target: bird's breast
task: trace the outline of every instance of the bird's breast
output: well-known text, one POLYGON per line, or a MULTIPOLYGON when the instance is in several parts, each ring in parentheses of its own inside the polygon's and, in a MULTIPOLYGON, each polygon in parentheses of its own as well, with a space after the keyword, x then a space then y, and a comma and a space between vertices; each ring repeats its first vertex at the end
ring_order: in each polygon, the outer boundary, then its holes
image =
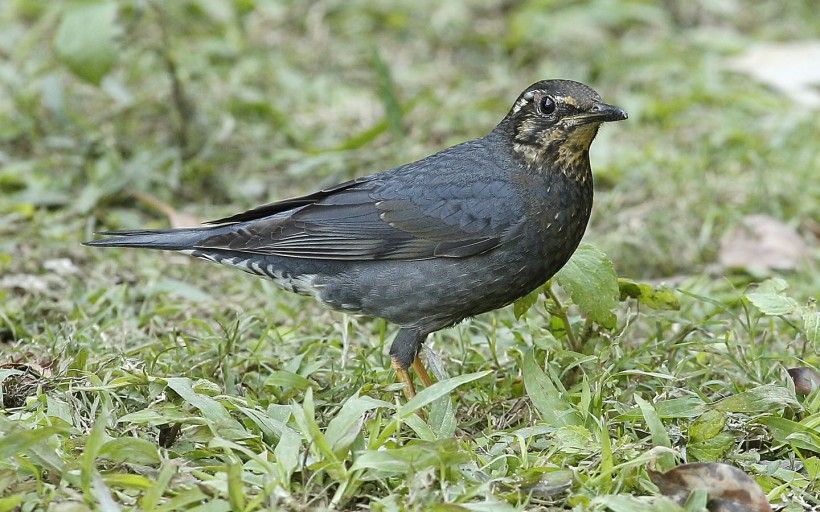
POLYGON ((531 256, 527 261, 535 280, 546 281, 568 261, 582 239, 591 214, 592 204, 592 186, 591 179, 581 182, 569 178, 564 174, 553 179, 545 180, 540 188, 533 188, 528 195, 526 204, 527 218, 521 237, 521 251, 531 256))

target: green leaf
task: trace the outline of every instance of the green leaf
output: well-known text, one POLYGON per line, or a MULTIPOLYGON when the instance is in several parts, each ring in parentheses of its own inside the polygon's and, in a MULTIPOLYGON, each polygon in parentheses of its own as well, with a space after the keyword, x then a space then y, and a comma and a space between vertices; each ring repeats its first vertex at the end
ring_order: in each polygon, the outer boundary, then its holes
POLYGON ((348 450, 361 430, 363 416, 367 411, 378 408, 394 409, 393 405, 387 402, 367 397, 361 397, 355 395, 346 401, 336 416, 330 421, 325 432, 326 441, 334 452, 342 457, 348 450))
POLYGON ((572 425, 583 426, 583 421, 578 411, 574 409, 572 405, 563 399, 562 395, 565 391, 560 391, 535 360, 534 349, 530 349, 525 355, 523 366, 524 385, 528 395, 544 420, 552 426, 559 427, 572 425))
POLYGON ((726 422, 726 416, 725 412, 714 409, 710 409, 702 414, 694 421, 690 425, 688 431, 690 440, 694 442, 699 442, 708 440, 718 435, 723 428, 726 422))
POLYGON ((785 280, 781 278, 772 278, 766 280, 759 284, 756 290, 757 292, 769 294, 779 294, 785 291, 789 286, 785 280))
POLYGON ((66 432, 64 428, 52 426, 42 427, 31 430, 25 430, 15 422, 8 419, 4 414, 0 414, 0 459, 18 455, 25 455, 32 463, 59 475, 71 484, 80 487, 80 478, 75 472, 64 472, 65 461, 50 443, 50 437, 55 434, 66 432))
POLYGON ((763 313, 767 315, 784 315, 792 313, 798 309, 798 303, 791 298, 782 294, 788 288, 788 284, 785 280, 778 278, 773 278, 760 283, 754 292, 745 293, 746 298, 753 304, 763 313))
MULTIPOLYGON (((416 436, 419 440, 431 442, 435 441, 439 438, 427 422, 418 415, 411 415, 403 419, 404 424, 413 430, 416 436)), ((389 425, 386 431, 391 429, 399 423, 395 422, 391 425, 389 425)), ((442 399, 440 398, 433 402, 435 403, 442 399)), ((446 396, 441 398, 447 398, 446 396)))
POLYGON ((797 302, 793 299, 783 295, 767 293, 752 292, 746 294, 747 299, 759 309, 763 313, 767 315, 784 315, 792 313, 798 308, 797 302))
POLYGON ((41 427, 30 430, 25 430, 21 429, 13 432, 4 432, 0 439, 0 459, 4 459, 15 456, 25 454, 29 447, 40 443, 47 444, 48 440, 51 435, 65 432, 65 428, 48 426, 49 427, 41 427))
POLYGON ((744 413, 756 413, 767 412, 797 405, 794 396, 787 388, 772 384, 757 387, 741 393, 727 397, 713 404, 718 411, 744 413))
POLYGON ((83 490, 86 494, 90 494, 93 477, 97 474, 96 469, 95 460, 105 440, 108 417, 107 413, 102 413, 97 418, 88 436, 86 437, 82 453, 79 459, 81 484, 83 490))
MULTIPOLYGON (((670 448, 672 447, 671 441, 667 432, 660 418, 651 403, 642 398, 637 393, 634 397, 636 402, 642 413, 645 422, 650 432, 652 440, 654 446, 660 446, 670 448)), ((675 466, 675 462, 672 453, 668 452, 663 452, 658 455, 657 463, 660 470, 667 471, 675 466)))
POLYGON ((121 473, 106 472, 103 476, 103 480, 106 485, 110 487, 132 489, 142 491, 152 488, 154 484, 154 479, 140 475, 121 473))
POLYGON ((684 507, 687 512, 699 512, 703 510, 707 510, 707 504, 709 500, 707 489, 697 488, 692 490, 684 503, 684 507))
POLYGON ((637 299, 640 303, 644 304, 653 309, 662 310, 680 310, 680 304, 676 296, 672 290, 661 286, 657 287, 653 287, 647 284, 637 283, 629 279, 623 278, 618 278, 618 283, 621 302, 628 297, 637 299))
POLYGON ((145 465, 152 465, 161 461, 158 453, 156 444, 147 440, 135 437, 126 436, 124 437, 111 439, 103 444, 98 453, 99 457, 108 459, 118 464, 127 462, 129 463, 145 465))
POLYGON ((543 288, 539 287, 526 295, 516 300, 513 305, 514 314, 516 319, 520 319, 536 302, 543 288))
POLYGON ((429 387, 424 389, 405 404, 398 409, 397 414, 400 418, 406 418, 419 409, 441 397, 446 395, 459 386, 478 379, 490 374, 491 370, 466 374, 441 381, 438 382, 429 387))
POLYGON ((155 426, 178 422, 187 422, 193 416, 186 411, 175 408, 166 407, 159 411, 149 409, 145 409, 124 415, 117 419, 117 423, 130 423, 136 425, 148 425, 155 426))
POLYGON ((584 427, 579 425, 570 425, 561 427, 555 430, 553 437, 556 444, 563 453, 587 453, 591 450, 598 451, 598 447, 594 447, 592 433, 584 427))
POLYGON ((813 344, 820 344, 820 312, 816 311, 808 311, 803 314, 804 329, 807 340, 813 344))
POLYGON ((199 410, 203 417, 214 426, 218 427, 218 434, 225 438, 232 440, 246 438, 249 434, 242 424, 235 420, 224 406, 218 401, 210 397, 196 393, 193 389, 190 379, 184 378, 166 378, 165 380, 168 387, 178 394, 181 398, 199 410))
POLYGON ((283 482, 289 483, 292 475, 299 465, 300 461, 299 456, 302 444, 302 437, 292 430, 288 429, 282 433, 281 437, 274 451, 274 456, 276 460, 276 464, 283 482))
POLYGON ((798 448, 818 453, 820 453, 820 431, 800 423, 785 418, 774 416, 768 416, 757 419, 756 422, 766 426, 772 434, 772 436, 777 443, 790 444, 798 448))
POLYGON ((221 403, 209 397, 196 393, 193 389, 191 379, 175 377, 165 379, 167 386, 175 392, 184 400, 196 408, 199 409, 203 416, 214 421, 232 421, 230 414, 221 403))
POLYGON ((10 512, 16 510, 23 510, 17 507, 26 499, 26 494, 22 493, 14 495, 0 498, 0 512, 10 512))
POLYGON ((403 447, 386 450, 369 450, 361 453, 352 466, 351 470, 370 469, 383 473, 405 474, 415 472, 432 467, 439 468, 461 464, 468 462, 470 458, 468 454, 459 448, 459 443, 454 439, 444 439, 430 442, 422 441, 414 441, 403 447))
POLYGON ((435 434, 436 439, 441 439, 452 438, 458 425, 455 416, 454 406, 450 396, 445 395, 432 403, 430 410, 428 422, 429 427, 435 434))
MULTIPOLYGON (((700 398, 690 397, 669 399, 654 403, 654 407, 659 417, 664 419, 679 418, 690 418, 702 415, 704 402, 700 398)), ((633 421, 642 417, 638 406, 631 409, 616 417, 616 421, 633 421)))
POLYGON ((686 449, 690 457, 702 462, 713 462, 720 461, 735 442, 734 434, 727 432, 721 432, 714 436, 705 440, 688 443, 686 449))
POLYGON ((156 483, 150 488, 146 490, 140 502, 141 510, 153 510, 165 492, 172 478, 178 469, 175 463, 166 461, 163 465, 155 481, 156 483))
POLYGON ((554 277, 560 286, 566 290, 575 304, 593 320, 607 328, 615 328, 616 318, 611 310, 617 306, 620 294, 618 286, 617 276, 613 265, 603 252, 590 244, 581 244, 570 260, 554 277))
POLYGON ((236 410, 246 415, 249 418, 257 425, 264 435, 272 437, 279 438, 287 432, 295 434, 285 423, 261 411, 245 407, 238 406, 236 410))
POLYGON ((238 511, 245 510, 245 495, 242 482, 242 465, 237 462, 229 462, 226 469, 228 489, 228 496, 231 506, 231 510, 238 511))
MULTIPOLYGON (((296 403, 291 403, 292 413, 295 421, 304 438, 309 442, 312 450, 320 461, 331 464, 335 468, 343 472, 344 470, 322 431, 316 421, 315 414, 315 407, 312 388, 308 388, 301 407, 296 403)), ((336 470, 329 471, 336 477, 341 476, 336 470)))
POLYGON ((83 1, 70 4, 65 10, 58 26, 54 39, 54 46, 58 57, 76 76, 98 86, 102 78, 111 68, 118 53, 116 40, 121 32, 117 20, 117 3, 112 1, 83 1))
POLYGON ((267 386, 279 386, 287 389, 304 390, 311 387, 311 381, 303 376, 284 370, 276 370, 271 372, 265 380, 264 385, 267 386))

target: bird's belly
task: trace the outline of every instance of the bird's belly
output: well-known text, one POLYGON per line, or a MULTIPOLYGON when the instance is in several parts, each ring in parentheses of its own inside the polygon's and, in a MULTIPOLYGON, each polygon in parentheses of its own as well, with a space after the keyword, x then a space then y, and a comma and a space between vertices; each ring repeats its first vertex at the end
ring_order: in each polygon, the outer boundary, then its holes
POLYGON ((330 273, 315 278, 314 282, 319 289, 315 296, 328 307, 381 317, 393 323, 433 331, 456 323, 464 319, 505 306, 544 283, 566 263, 580 240, 579 234, 576 239, 564 239, 557 245, 554 240, 549 244, 521 247, 505 247, 502 251, 495 250, 469 258, 442 258, 412 261, 389 260, 369 262, 356 262, 334 274, 330 273))

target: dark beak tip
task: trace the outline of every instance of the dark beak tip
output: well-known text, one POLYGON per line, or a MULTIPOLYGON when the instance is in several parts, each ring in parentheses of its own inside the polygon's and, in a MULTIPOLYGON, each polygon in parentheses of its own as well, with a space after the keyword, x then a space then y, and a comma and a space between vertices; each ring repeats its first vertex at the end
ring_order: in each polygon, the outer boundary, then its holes
POLYGON ((608 122, 613 121, 620 121, 628 119, 628 114, 622 109, 616 106, 604 103, 596 104, 594 111, 601 116, 603 120, 608 122))

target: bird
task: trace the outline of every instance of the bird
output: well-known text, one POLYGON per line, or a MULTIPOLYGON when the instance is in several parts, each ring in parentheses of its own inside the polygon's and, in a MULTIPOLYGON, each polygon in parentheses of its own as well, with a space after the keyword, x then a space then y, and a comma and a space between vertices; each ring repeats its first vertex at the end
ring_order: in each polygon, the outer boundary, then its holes
POLYGON ((593 205, 593 181, 589 157, 590 146, 603 123, 628 119, 625 110, 602 101, 600 95, 589 86, 569 79, 540 80, 521 92, 504 118, 486 135, 453 146, 419 160, 357 178, 312 193, 267 204, 193 228, 120 230, 96 233, 107 237, 85 242, 87 246, 155 249, 182 253, 268 278, 284 290, 312 297, 327 308, 381 318, 400 327, 389 349, 391 365, 408 401, 416 394, 410 368, 426 388, 433 384, 418 354, 429 334, 509 304, 545 283, 569 260, 584 235, 593 205))

